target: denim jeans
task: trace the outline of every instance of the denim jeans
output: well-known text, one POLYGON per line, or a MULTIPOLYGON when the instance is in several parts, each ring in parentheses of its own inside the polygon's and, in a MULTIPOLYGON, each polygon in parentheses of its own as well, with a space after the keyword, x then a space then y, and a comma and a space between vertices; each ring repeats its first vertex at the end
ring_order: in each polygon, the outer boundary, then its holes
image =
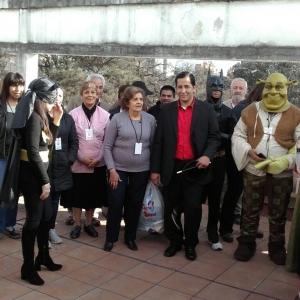
MULTIPOLYGON (((14 226, 15 226, 16 222, 17 213, 18 207, 17 203, 12 209, 7 209, 0 206, 0 233, 3 233, 5 228, 5 227, 14 226)), ((6 167, 7 159, 0 159, 0 190, 1 188, 4 175, 5 167, 6 167)))

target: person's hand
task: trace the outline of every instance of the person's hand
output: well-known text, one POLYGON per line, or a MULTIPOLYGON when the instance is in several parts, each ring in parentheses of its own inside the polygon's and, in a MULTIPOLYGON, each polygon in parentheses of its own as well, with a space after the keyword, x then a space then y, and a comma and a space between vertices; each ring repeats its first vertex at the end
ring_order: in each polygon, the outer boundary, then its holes
POLYGON ((110 169, 109 172, 109 185, 110 185, 112 189, 116 189, 118 185, 118 183, 122 181, 119 176, 115 169, 110 169))
POLYGON ((59 102, 55 102, 55 103, 52 109, 53 119, 53 124, 57 126, 61 125, 60 124, 60 121, 62 117, 63 113, 63 111, 62 106, 57 103, 59 102))
POLYGON ((265 158, 261 158, 257 155, 260 154, 256 152, 258 151, 254 149, 250 149, 248 152, 248 155, 255 161, 259 162, 265 160, 265 158))
POLYGON ((85 165, 88 166, 89 166, 92 161, 92 159, 84 157, 81 162, 85 165))
POLYGON ((159 186, 161 185, 161 177, 159 173, 151 173, 150 179, 151 181, 154 185, 159 186))
POLYGON ((50 191, 51 187, 49 183, 48 183, 42 186, 42 194, 40 195, 40 199, 43 200, 47 199, 50 193, 50 191))
POLYGON ((90 159, 90 164, 89 162, 88 167, 93 168, 99 163, 99 160, 97 159, 90 159))
POLYGON ((210 158, 207 156, 201 156, 197 161, 196 165, 198 168, 199 169, 203 168, 207 168, 211 162, 210 163, 210 158))

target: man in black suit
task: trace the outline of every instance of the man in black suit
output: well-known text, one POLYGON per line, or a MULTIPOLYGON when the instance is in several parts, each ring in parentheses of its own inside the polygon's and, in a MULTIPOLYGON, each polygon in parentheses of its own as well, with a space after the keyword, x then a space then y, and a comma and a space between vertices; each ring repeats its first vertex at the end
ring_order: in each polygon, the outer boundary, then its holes
POLYGON ((217 118, 212 105, 206 102, 197 100, 194 96, 196 90, 195 79, 192 73, 186 72, 182 72, 176 76, 175 81, 178 98, 180 100, 169 103, 163 106, 158 120, 153 151, 151 161, 151 179, 154 184, 159 185, 162 183, 164 187, 164 197, 165 207, 164 220, 166 237, 170 240, 170 246, 165 250, 164 255, 168 257, 174 256, 176 252, 181 250, 183 243, 185 246, 186 258, 190 260, 196 260, 196 256, 195 246, 199 243, 198 234, 202 215, 201 196, 204 185, 211 181, 212 175, 210 164, 220 144, 220 136, 217 118), (183 230, 172 221, 172 213, 179 207, 183 212, 185 217, 183 230), (187 169, 194 166, 194 169, 177 174, 181 170, 187 169))

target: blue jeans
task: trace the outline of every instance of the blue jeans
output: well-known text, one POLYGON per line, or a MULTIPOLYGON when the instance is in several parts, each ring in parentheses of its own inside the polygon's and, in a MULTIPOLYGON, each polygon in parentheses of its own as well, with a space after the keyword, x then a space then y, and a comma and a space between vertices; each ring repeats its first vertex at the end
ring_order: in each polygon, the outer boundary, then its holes
MULTIPOLYGON (((18 207, 17 203, 12 209, 7 209, 0 206, 0 233, 3 233, 5 228, 5 227, 14 226, 15 226, 16 222, 17 213, 18 207)), ((4 175, 5 167, 6 167, 7 159, 0 159, 0 190, 1 188, 4 175)))

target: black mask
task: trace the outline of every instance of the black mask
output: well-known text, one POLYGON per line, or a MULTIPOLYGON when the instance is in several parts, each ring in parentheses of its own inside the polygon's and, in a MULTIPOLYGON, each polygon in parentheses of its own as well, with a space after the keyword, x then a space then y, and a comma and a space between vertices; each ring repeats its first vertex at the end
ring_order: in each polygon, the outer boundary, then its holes
POLYGON ((56 101, 57 97, 57 92, 58 84, 53 81, 50 78, 42 77, 32 81, 29 85, 29 89, 36 94, 37 99, 42 100, 40 101, 46 102, 52 104, 56 101))
POLYGON ((223 72, 221 69, 220 76, 211 76, 210 70, 209 68, 208 74, 206 88, 207 98, 206 100, 214 105, 215 109, 220 108, 222 104, 222 98, 224 86, 223 73, 223 72), (221 92, 221 96, 218 98, 211 97, 213 96, 212 95, 213 91, 217 91, 221 92))
MULTIPOLYGON (((22 96, 18 103, 18 106, 12 123, 11 128, 17 130, 25 126, 27 121, 30 117, 34 109, 34 104, 37 99, 44 102, 54 104, 57 97, 57 90, 58 86, 55 82, 48 78, 42 77, 32 81, 29 85, 29 89, 26 94, 22 96)), ((17 134, 16 130, 13 134, 16 138, 16 136, 21 137, 17 134)))

